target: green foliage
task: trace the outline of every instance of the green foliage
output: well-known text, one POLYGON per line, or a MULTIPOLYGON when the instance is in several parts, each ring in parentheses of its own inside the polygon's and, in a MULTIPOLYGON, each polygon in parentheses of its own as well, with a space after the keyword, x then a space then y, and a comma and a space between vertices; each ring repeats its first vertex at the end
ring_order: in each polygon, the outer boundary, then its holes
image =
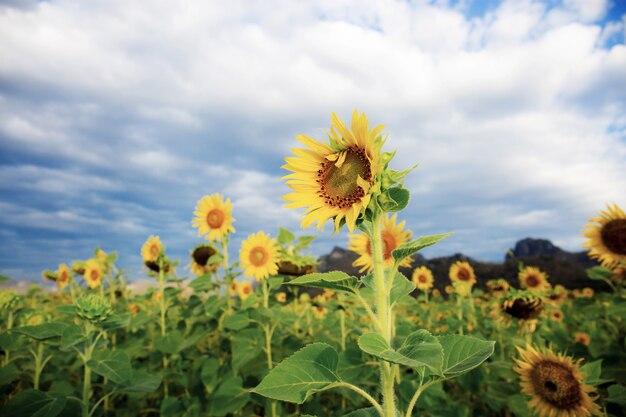
POLYGON ((412 255, 420 250, 433 245, 437 243, 443 239, 452 235, 452 233, 448 233, 442 234, 421 237, 411 241, 405 243, 401 245, 392 252, 392 256, 393 256, 397 265, 406 258, 412 255))
POLYGON ((334 271, 332 272, 307 274, 292 280, 287 284, 315 288, 330 289, 336 291, 355 293, 360 285, 359 279, 340 271, 334 271))
POLYGON ((460 375, 477 367, 490 357, 494 351, 495 342, 482 340, 471 336, 453 335, 438 336, 439 342, 443 348, 444 354, 443 364, 441 369, 444 376, 448 377, 460 375))

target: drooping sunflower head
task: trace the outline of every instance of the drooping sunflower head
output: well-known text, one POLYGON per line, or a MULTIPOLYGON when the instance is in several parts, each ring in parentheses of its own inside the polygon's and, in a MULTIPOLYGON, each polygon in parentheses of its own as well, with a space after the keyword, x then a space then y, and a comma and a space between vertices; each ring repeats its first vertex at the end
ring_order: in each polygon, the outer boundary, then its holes
POLYGON ((60 290, 64 290, 69 283, 71 278, 71 272, 67 265, 65 264, 60 264, 57 271, 57 278, 56 282, 57 286, 60 290))
POLYGON ((585 228, 583 232, 588 239, 584 244, 589 250, 589 256, 600 261, 605 267, 612 268, 626 264, 626 214, 616 203, 611 207, 609 204, 606 211, 600 211, 600 217, 589 219, 590 223, 585 228))
POLYGON ((561 305, 568 296, 568 292, 566 288, 559 284, 557 284, 548 295, 547 302, 552 305, 557 306, 561 305))
POLYGON ((223 195, 217 194, 204 196, 197 204, 194 214, 195 216, 192 221, 193 227, 197 227, 199 236, 205 235, 206 239, 212 242, 217 241, 221 241, 227 237, 231 233, 236 232, 232 224, 235 220, 232 216, 233 205, 229 199, 224 200, 223 195))
POLYGON ((544 292, 552 288, 547 279, 547 274, 539 269, 540 268, 530 266, 526 266, 519 272, 518 277, 520 284, 521 288, 526 289, 533 292, 544 292))
POLYGON ((218 253, 217 250, 210 245, 206 244, 200 244, 194 248, 190 254, 191 260, 190 266, 191 270, 194 274, 199 276, 204 274, 209 273, 219 268, 220 263, 215 263, 209 264, 209 259, 218 253))
POLYGON ((271 239, 269 236, 262 232, 258 232, 249 236, 242 244, 240 252, 240 259, 242 268, 244 268, 244 274, 248 277, 253 277, 258 281, 269 278, 269 276, 277 274, 278 270, 278 263, 280 260, 280 252, 279 247, 275 239, 271 239))
POLYGON ((43 271, 42 272, 42 278, 45 280, 49 281, 56 282, 58 277, 58 273, 57 271, 45 270, 43 271))
POLYGON ((464 261, 457 261, 451 265, 449 272, 449 276, 452 282, 462 282, 467 283, 470 285, 474 285, 476 282, 476 278, 474 270, 472 266, 468 262, 464 261))
POLYGON ((142 257, 145 263, 157 263, 159 257, 164 254, 164 248, 159 237, 157 236, 151 235, 146 241, 142 247, 141 252, 142 257))
POLYGON ((528 291, 521 291, 513 291, 507 295, 501 303, 500 306, 501 311, 513 318, 520 320, 535 320, 543 310, 543 306, 544 304, 542 298, 528 291))
POLYGON ((242 301, 247 299, 253 292, 253 288, 250 282, 246 281, 244 281, 237 284, 237 294, 242 301))
MULTIPOLYGON (((412 231, 404 230, 405 220, 397 224, 397 215, 390 216, 386 213, 382 218, 382 226, 381 237, 383 244, 383 263, 386 268, 391 267, 394 262, 392 252, 402 244, 407 242, 411 239, 412 231)), ((350 236, 349 250, 356 253, 360 256, 353 262, 353 266, 360 267, 360 272, 373 272, 373 267, 372 250, 370 238, 366 234, 360 233, 355 233, 350 236)), ((411 267, 412 257, 406 257, 399 265, 403 267, 411 267)))
POLYGON ((424 266, 420 266, 413 271, 412 278, 413 282, 419 290, 426 291, 433 287, 434 278, 432 272, 428 267, 424 266))
POLYGON ((486 285, 488 289, 491 296, 497 297, 507 293, 510 289, 509 283, 505 279, 499 278, 501 279, 494 279, 487 281, 486 285))
POLYGON ((297 139, 307 147, 292 149, 296 157, 287 157, 283 168, 294 173, 285 176, 287 185, 294 191, 283 198, 288 201, 287 208, 306 208, 301 224, 305 228, 317 221, 317 228, 322 228, 327 220, 334 219, 336 232, 345 223, 349 230, 353 232, 359 215, 364 214, 374 194, 379 186, 376 182, 377 176, 382 170, 384 165, 381 161, 381 151, 384 140, 381 134, 383 125, 370 129, 366 115, 354 111, 350 129, 333 113, 328 143, 321 143, 305 135, 298 135, 297 139))
POLYGON ((101 263, 96 259, 91 259, 85 262, 85 272, 83 277, 90 288, 96 288, 102 285, 103 277, 103 273, 101 263))
POLYGON ((583 375, 580 371, 580 360, 574 360, 570 357, 560 354, 556 354, 549 350, 542 352, 528 345, 525 350, 517 346, 520 358, 515 360, 517 365, 514 369, 520 376, 520 381, 523 393, 532 397, 528 405, 542 417, 585 417, 595 415, 602 415, 600 408, 594 401, 589 394, 595 390, 593 386, 583 383, 583 375))

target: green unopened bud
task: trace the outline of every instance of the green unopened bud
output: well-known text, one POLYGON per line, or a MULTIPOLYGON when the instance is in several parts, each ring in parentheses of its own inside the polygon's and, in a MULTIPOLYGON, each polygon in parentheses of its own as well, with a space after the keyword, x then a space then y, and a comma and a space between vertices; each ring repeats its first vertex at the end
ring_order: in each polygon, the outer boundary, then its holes
POLYGON ((75 304, 78 316, 95 324, 100 323, 108 319, 113 314, 113 309, 109 301, 106 299, 97 295, 91 294, 77 300, 75 304))

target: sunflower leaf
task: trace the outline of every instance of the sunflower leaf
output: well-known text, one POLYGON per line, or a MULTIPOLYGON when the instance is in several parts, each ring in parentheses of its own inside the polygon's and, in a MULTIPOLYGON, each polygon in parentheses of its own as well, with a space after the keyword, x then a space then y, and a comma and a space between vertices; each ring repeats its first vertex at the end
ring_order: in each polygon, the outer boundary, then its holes
POLYGON ((401 210, 405 208, 408 204, 410 197, 410 193, 407 189, 400 187, 393 187, 388 189, 378 196, 377 201, 381 209, 385 212, 396 212, 401 210))
POLYGON ((401 245, 392 252, 392 256, 393 256, 397 264, 407 257, 417 252, 422 249, 435 244, 441 240, 452 235, 452 233, 444 233, 446 234, 441 234, 429 236, 423 236, 409 242, 407 242, 401 245))
POLYGON ((304 275, 288 282, 287 284, 301 286, 328 289, 352 293, 355 294, 360 284, 359 279, 340 271, 331 271, 333 272, 321 273, 315 273, 304 275))
POLYGON ((448 377, 457 376, 467 372, 477 367, 490 357, 494 351, 495 342, 482 340, 471 336, 453 335, 446 335, 437 337, 443 349, 444 355, 443 367, 442 368, 444 376, 448 377))
POLYGON ((334 348, 324 343, 313 343, 303 348, 284 360, 274 368, 270 372, 253 391, 260 395, 273 399, 300 404, 304 403, 308 397, 317 392, 325 389, 333 384, 341 381, 337 373, 339 356, 334 348))

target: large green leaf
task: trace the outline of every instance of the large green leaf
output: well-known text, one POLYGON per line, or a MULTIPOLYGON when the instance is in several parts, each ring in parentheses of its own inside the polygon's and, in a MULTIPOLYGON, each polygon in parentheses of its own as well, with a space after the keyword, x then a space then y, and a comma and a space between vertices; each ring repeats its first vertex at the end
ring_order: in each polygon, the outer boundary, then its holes
POLYGON ((155 337, 155 345, 158 350, 163 353, 168 354, 172 354, 176 353, 181 349, 181 345, 183 342, 183 337, 180 331, 174 330, 169 332, 164 336, 160 336, 155 337))
POLYGON ((131 380, 133 373, 128 353, 122 350, 117 350, 115 351, 101 351, 94 355, 94 358, 88 361, 87 365, 91 368, 93 372, 106 378, 116 384, 122 384, 131 380))
POLYGON ((612 380, 601 378, 602 366, 602 359, 600 359, 595 361, 587 363, 580 367, 580 371, 585 375, 584 382, 589 385, 594 386, 601 385, 612 380))
POLYGON ((111 330, 119 328, 127 327, 130 323, 130 313, 122 313, 120 314, 116 314, 112 315, 109 319, 102 323, 102 328, 106 330, 111 330))
POLYGON ((407 189, 400 187, 392 187, 382 193, 378 196, 377 201, 382 210, 386 212, 396 212, 401 210, 405 208, 408 204, 410 197, 410 193, 407 189))
POLYGON ((132 375, 130 380, 124 382, 120 387, 124 390, 130 392, 139 392, 143 393, 152 392, 156 391, 159 387, 162 380, 162 376, 158 374, 149 374, 148 372, 141 370, 132 370, 132 375))
POLYGON ((195 291, 193 292, 207 291, 211 290, 217 286, 213 281, 213 278, 208 274, 204 274, 192 280, 188 285, 195 291))
POLYGON ((31 326, 25 326, 14 328, 13 327, 12 332, 25 335, 33 339, 39 340, 43 340, 48 339, 55 337, 60 337, 67 326, 68 328, 68 324, 64 323, 56 322, 50 323, 44 323, 39 325, 31 326))
POLYGON ((431 372, 435 374, 441 374, 441 370, 443 365, 443 349, 437 338, 433 336, 427 331, 422 329, 412 333, 407 336, 402 345, 397 351, 390 346, 381 335, 374 333, 368 333, 361 336, 358 341, 359 347, 365 352, 380 358, 389 362, 400 364, 418 369, 425 367, 431 372))
POLYGON ((401 245, 392 252, 392 254, 397 264, 402 261, 402 260, 424 248, 435 244, 441 240, 447 237, 452 235, 452 233, 448 233, 442 234, 420 237, 416 239, 401 245))
POLYGON ((616 384, 608 387, 607 391, 609 395, 606 399, 606 401, 624 406, 626 406, 626 388, 622 385, 616 384))
POLYGON ((471 336, 453 335, 446 335, 437 337, 443 348, 444 355, 443 366, 442 368, 444 376, 456 376, 469 371, 477 367, 492 355, 494 351, 495 342, 482 340, 471 336))
POLYGON ((227 414, 236 412, 245 406, 250 399, 250 392, 243 387, 243 382, 241 377, 230 377, 223 382, 213 394, 211 397, 210 410, 210 416, 222 417, 227 414))
POLYGON ((66 403, 66 399, 61 397, 52 397, 41 391, 33 389, 26 389, 15 396, 5 407, 0 410, 0 414, 4 417, 55 417, 61 413, 66 403))
POLYGON ((73 324, 67 326, 63 331, 61 335, 61 344, 60 349, 63 351, 67 351, 72 347, 86 340, 86 336, 84 334, 82 330, 79 326, 73 324))
POLYGON ((344 415, 343 417, 380 417, 380 415, 378 411, 373 407, 368 407, 370 408, 365 408, 356 410, 344 415))
POLYGON ((232 355, 231 360, 233 369, 237 371, 242 368, 257 357, 261 353, 263 336, 262 331, 257 328, 253 328, 249 329, 245 329, 239 332, 237 332, 233 339, 232 346, 232 355))
POLYGON ((304 275, 292 280, 287 284, 292 285, 319 288, 355 293, 360 284, 359 279, 340 271, 331 271, 333 272, 321 273, 315 273, 304 275))
POLYGON ((324 343, 313 343, 303 348, 284 360, 273 369, 269 373, 253 391, 259 394, 274 399, 300 404, 304 403, 309 396, 340 381, 337 371, 338 355, 334 348, 324 343))

